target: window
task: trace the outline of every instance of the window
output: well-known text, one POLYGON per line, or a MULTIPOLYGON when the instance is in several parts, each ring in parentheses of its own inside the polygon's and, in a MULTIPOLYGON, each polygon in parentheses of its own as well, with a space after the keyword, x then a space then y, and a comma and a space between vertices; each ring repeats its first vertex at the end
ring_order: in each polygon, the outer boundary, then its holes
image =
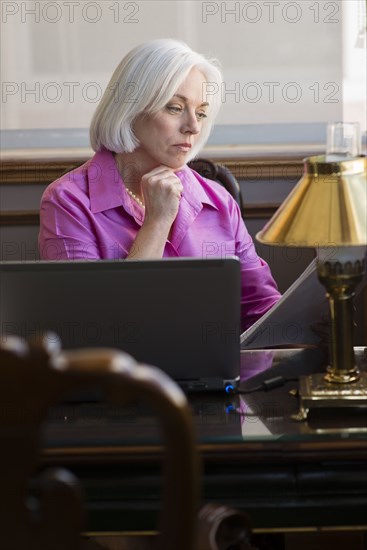
POLYGON ((346 118, 364 123, 365 75, 362 71, 365 49, 364 0, 313 0, 199 1, 195 0, 169 1, 120 0, 38 1, 1 1, 2 100, 1 121, 3 147, 30 146, 88 146, 88 128, 91 117, 113 71, 126 52, 138 43, 151 38, 167 36, 187 41, 192 48, 221 60, 225 83, 219 92, 223 104, 211 142, 212 146, 259 144, 263 146, 282 143, 292 147, 303 141, 311 143, 324 140, 326 122, 346 118))

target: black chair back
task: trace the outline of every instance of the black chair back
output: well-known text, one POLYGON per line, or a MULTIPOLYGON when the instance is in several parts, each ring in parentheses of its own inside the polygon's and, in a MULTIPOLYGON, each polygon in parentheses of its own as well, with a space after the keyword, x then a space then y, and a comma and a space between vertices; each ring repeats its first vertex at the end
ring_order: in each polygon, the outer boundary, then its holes
POLYGON ((207 159, 202 158, 198 158, 189 162, 188 165, 191 169, 199 173, 202 177, 214 180, 221 184, 232 196, 236 201, 240 208, 243 217, 244 208, 242 195, 239 183, 228 168, 221 164, 215 163, 207 159))

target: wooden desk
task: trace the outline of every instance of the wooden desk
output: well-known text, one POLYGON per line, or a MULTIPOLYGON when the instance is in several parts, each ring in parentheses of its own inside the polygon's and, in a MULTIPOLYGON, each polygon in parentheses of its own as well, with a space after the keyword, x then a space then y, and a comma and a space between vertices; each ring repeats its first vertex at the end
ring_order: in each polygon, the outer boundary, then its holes
MULTIPOLYGON (((367 436, 366 413, 331 412, 312 415, 307 423, 294 423, 289 415, 297 410, 297 400, 287 392, 298 384, 292 380, 283 387, 267 392, 256 392, 240 398, 220 395, 195 395, 190 397, 198 433, 198 443, 203 459, 203 502, 213 501, 237 507, 249 513, 256 531, 282 531, 318 528, 338 528, 359 529, 367 527, 367 436)), ((53 408, 44 431, 43 465, 65 465, 81 479, 86 495, 89 532, 105 532, 148 531, 154 528, 160 503, 160 473, 163 455, 156 423, 149 411, 139 410, 137 406, 121 409, 97 403, 81 404, 74 403, 53 408)), ((265 379, 280 375, 293 379, 302 373, 322 371, 325 363, 320 351, 308 349, 242 352, 241 389, 253 388, 265 379)), ((360 367, 367 368, 367 350, 359 347, 356 351, 360 367)))

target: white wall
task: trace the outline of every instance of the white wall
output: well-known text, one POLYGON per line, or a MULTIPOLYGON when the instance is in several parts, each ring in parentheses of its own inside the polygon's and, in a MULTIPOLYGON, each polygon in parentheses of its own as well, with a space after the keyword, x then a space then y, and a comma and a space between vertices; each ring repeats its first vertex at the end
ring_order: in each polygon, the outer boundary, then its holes
MULTIPOLYGON (((147 39, 168 36, 185 40, 195 49, 220 59, 224 73, 224 88, 220 90, 223 106, 217 124, 317 123, 338 120, 343 118, 343 12, 341 0, 218 1, 208 2, 185 0, 150 1, 146 0, 127 1, 111 0, 6 1, 1 0, 1 29, 2 129, 59 128, 87 128, 97 102, 118 62, 131 47, 147 39)), ((348 0, 349 9, 356 10, 359 0, 348 0)))

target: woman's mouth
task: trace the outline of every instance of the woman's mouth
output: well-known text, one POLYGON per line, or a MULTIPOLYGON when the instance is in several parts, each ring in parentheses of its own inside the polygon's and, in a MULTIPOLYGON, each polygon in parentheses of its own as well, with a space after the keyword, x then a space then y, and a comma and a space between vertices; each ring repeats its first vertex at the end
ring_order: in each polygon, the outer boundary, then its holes
POLYGON ((175 144, 174 147, 175 147, 181 151, 184 152, 189 152, 191 148, 192 147, 190 143, 183 143, 179 144, 175 144))

